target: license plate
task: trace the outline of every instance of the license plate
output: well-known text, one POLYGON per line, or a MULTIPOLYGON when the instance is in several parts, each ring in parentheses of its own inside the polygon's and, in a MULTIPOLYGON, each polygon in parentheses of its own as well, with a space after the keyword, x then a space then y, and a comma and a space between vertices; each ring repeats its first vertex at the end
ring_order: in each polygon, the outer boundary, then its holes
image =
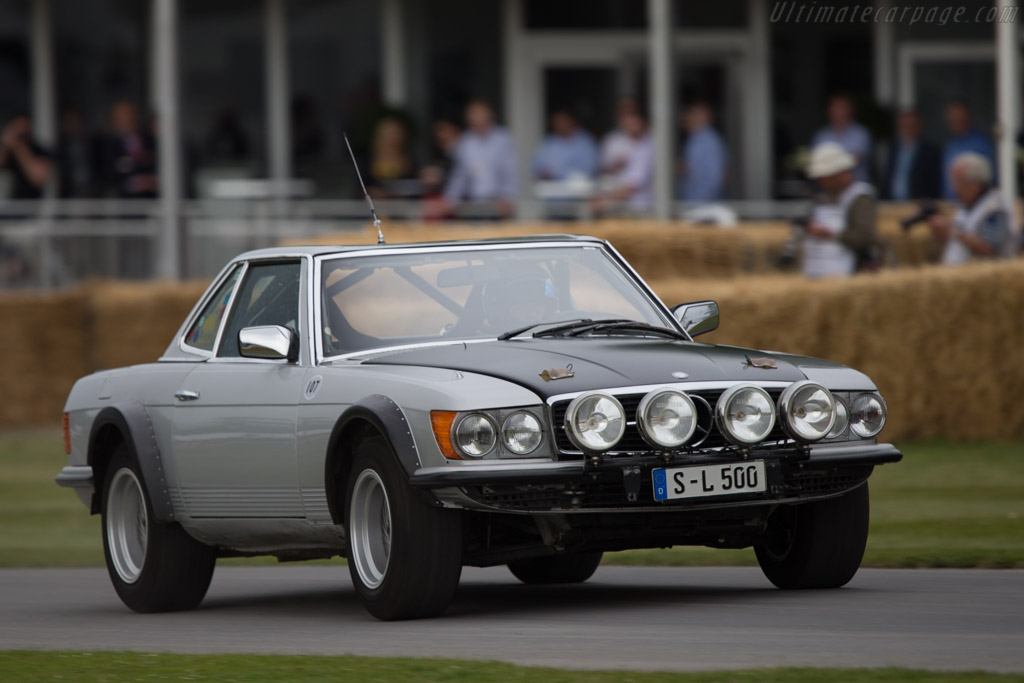
POLYGON ((710 497, 761 492, 766 491, 766 482, 764 461, 759 460, 750 462, 674 468, 659 468, 652 471, 655 500, 668 500, 710 497))

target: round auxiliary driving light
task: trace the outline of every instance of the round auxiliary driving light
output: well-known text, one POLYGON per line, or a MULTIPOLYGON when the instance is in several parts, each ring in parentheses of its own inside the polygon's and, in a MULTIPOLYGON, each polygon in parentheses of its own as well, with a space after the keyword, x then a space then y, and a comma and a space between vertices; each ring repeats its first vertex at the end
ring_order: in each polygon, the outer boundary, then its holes
POLYGON ((843 435, 846 431, 849 425, 849 413, 843 400, 836 399, 836 418, 835 423, 826 438, 829 439, 835 439, 843 435))
POLYGON ((596 392, 583 394, 573 399, 566 412, 565 425, 571 440, 584 451, 606 451, 617 444, 625 432, 626 422, 623 408, 620 402, 612 395, 596 392))
POLYGON ((862 438, 870 438, 876 436, 884 427, 887 413, 885 404, 879 395, 871 394, 861 394, 855 398, 851 406, 849 421, 851 430, 858 436, 862 438))
POLYGON ((773 403, 769 395, 761 388, 748 385, 738 385, 728 389, 721 395, 716 406, 716 420, 722 434, 731 442, 738 445, 750 445, 760 442, 770 434, 775 424, 775 412, 773 403))
POLYGON ((654 447, 677 448, 690 440, 697 426, 697 416, 695 404, 690 397, 676 389, 653 390, 641 400, 637 410, 637 418, 643 438, 654 447))
POLYGON ((454 429, 454 442, 460 453, 472 458, 481 458, 493 449, 497 440, 497 431, 491 419, 484 415, 477 413, 472 413, 461 418, 454 429))
POLYGON ((787 434, 800 442, 813 442, 825 438, 834 426, 836 419, 836 402, 830 391, 818 384, 810 381, 800 381, 791 385, 784 390, 779 400, 779 413, 787 434))
POLYGON ((510 415, 504 420, 501 431, 504 446, 511 452, 517 455, 526 455, 537 449, 542 439, 542 429, 540 421, 531 413, 524 411, 519 411, 510 415))

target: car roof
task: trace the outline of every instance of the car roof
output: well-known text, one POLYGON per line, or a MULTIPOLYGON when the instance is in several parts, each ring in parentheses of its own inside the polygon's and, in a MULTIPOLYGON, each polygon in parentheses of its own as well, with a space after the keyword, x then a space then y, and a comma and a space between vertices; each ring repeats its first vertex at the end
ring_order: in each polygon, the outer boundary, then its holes
POLYGON ((602 245, 605 241, 592 236, 571 234, 541 234, 533 235, 460 240, 386 244, 318 245, 300 245, 276 247, 253 250, 239 255, 233 261, 307 255, 318 256, 365 251, 374 251, 385 252, 389 250, 427 247, 470 246, 477 245, 485 247, 507 244, 539 244, 569 241, 602 245))

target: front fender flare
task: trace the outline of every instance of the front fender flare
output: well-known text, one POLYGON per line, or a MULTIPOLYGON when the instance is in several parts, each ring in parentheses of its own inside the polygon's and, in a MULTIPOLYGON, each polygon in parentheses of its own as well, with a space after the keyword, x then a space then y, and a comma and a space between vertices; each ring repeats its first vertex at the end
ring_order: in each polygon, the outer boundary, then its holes
MULTIPOLYGON (((154 515, 157 522, 170 522, 176 519, 175 513, 169 492, 161 456, 149 415, 144 406, 136 401, 126 401, 102 409, 94 420, 90 433, 87 460, 96 475, 96 490, 100 491, 102 484, 95 462, 99 438, 104 428, 110 426, 120 431, 131 456, 138 466, 151 503, 154 515)), ((94 494, 93 512, 99 512, 102 506, 94 494)))
POLYGON ((345 515, 337 507, 339 494, 343 493, 347 474, 349 441, 355 433, 352 428, 359 423, 368 424, 385 438, 403 470, 410 476, 420 467, 420 457, 407 419, 401 408, 387 396, 376 394, 361 399, 346 409, 336 422, 329 439, 324 478, 328 506, 333 520, 340 522, 345 515))

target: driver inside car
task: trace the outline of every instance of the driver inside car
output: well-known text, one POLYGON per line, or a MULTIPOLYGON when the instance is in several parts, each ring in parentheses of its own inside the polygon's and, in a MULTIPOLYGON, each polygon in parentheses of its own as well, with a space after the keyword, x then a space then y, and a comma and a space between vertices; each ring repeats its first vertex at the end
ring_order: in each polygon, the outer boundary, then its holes
POLYGON ((482 293, 483 308, 487 324, 492 330, 503 331, 509 328, 549 320, 558 310, 558 302, 556 298, 554 285, 543 269, 532 267, 527 270, 522 270, 495 281, 486 283, 482 293))

